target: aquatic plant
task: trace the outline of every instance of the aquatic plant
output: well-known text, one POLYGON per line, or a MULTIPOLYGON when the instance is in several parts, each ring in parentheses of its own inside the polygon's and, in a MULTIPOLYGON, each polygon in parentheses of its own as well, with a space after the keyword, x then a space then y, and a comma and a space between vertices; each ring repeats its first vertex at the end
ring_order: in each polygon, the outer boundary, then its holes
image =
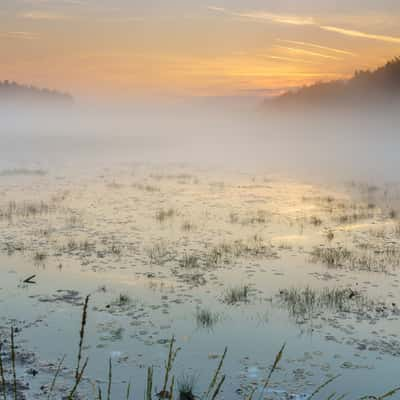
POLYGON ((192 375, 188 375, 184 374, 177 382, 177 386, 179 395, 179 400, 195 400, 196 398, 194 392, 196 381, 196 376, 192 375))
POLYGON ((219 314, 215 313, 208 309, 204 308, 197 308, 196 313, 196 322, 198 327, 211 329, 209 328, 211 328, 217 323, 220 318, 219 314))
POLYGON ((176 213, 174 209, 172 208, 170 208, 166 210, 162 209, 158 210, 155 215, 156 220, 161 223, 162 222, 175 216, 176 213))
POLYGON ((364 295, 357 291, 350 288, 330 288, 326 287, 321 289, 316 289, 309 287, 303 288, 293 288, 280 290, 278 296, 281 304, 287 308, 291 316, 297 318, 312 318, 313 315, 326 311, 339 312, 358 312, 365 308, 370 309, 376 304, 364 295))
POLYGON ((200 260, 198 256, 194 254, 185 254, 181 260, 180 261, 180 267, 190 269, 197 268, 200 266, 200 260))
POLYGON ((232 305, 241 302, 248 302, 249 286, 247 285, 243 285, 241 286, 233 287, 226 290, 225 294, 223 299, 226 304, 232 305))
MULTIPOLYGON (((162 389, 158 393, 154 393, 155 384, 153 367, 148 367, 145 385, 145 400, 153 400, 155 395, 158 399, 175 400, 175 386, 174 363, 180 348, 175 346, 176 339, 172 337, 169 344, 169 348, 164 370, 164 377, 162 381, 162 389)), ((179 400, 190 400, 194 399, 205 400, 217 400, 224 384, 226 377, 222 372, 223 365, 227 354, 227 347, 220 357, 216 369, 206 390, 198 396, 194 395, 195 378, 191 376, 183 376, 177 384, 179 400)), ((63 398, 67 400, 73 400, 78 397, 78 390, 82 383, 84 373, 88 365, 88 357, 83 358, 84 343, 86 334, 86 328, 88 313, 89 296, 87 296, 84 303, 79 333, 78 353, 73 382, 68 390, 63 389, 63 398)), ((16 369, 16 362, 15 329, 11 328, 10 356, 11 366, 11 379, 7 382, 0 344, 0 395, 3 400, 8 400, 10 393, 13 400, 17 400, 25 396, 20 392, 16 369)), ((273 363, 262 385, 255 385, 245 398, 247 400, 253 400, 255 395, 259 392, 258 400, 262 400, 265 396, 270 385, 272 376, 277 369, 282 359, 286 345, 284 344, 276 355, 273 363)), ((58 363, 47 393, 47 398, 51 399, 65 359, 64 355, 58 363)), ((105 396, 107 400, 112 400, 113 369, 111 359, 108 359, 108 367, 105 396)), ((364 396, 358 400, 376 399, 381 400, 391 398, 400 392, 400 387, 396 387, 382 394, 373 396, 364 396)), ((308 400, 315 398, 338 377, 338 375, 328 379, 320 385, 308 396, 308 400)), ((101 386, 95 384, 96 392, 96 400, 103 400, 103 392, 101 386)), ((131 400, 131 383, 127 383, 125 400, 131 400)), ((327 398, 338 400, 344 398, 336 393, 327 398)))

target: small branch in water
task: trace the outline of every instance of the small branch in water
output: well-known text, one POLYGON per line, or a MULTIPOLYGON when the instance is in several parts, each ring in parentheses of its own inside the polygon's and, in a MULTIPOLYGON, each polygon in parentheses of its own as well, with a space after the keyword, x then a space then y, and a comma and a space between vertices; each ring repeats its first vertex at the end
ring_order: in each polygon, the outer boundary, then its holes
POLYGON ((30 276, 24 280, 23 279, 23 283, 34 284, 36 284, 36 281, 32 280, 36 278, 36 275, 32 275, 30 276))

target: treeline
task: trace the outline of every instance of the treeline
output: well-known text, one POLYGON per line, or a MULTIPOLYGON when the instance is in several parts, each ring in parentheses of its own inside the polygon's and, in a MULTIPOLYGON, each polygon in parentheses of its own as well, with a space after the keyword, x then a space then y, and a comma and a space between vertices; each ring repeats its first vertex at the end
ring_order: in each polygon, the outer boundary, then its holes
POLYGON ((73 103, 73 97, 66 93, 62 93, 55 90, 43 89, 32 86, 18 84, 18 83, 7 80, 0 82, 0 101, 12 104, 19 103, 38 104, 67 105, 73 103))
POLYGON ((290 107, 313 106, 350 106, 355 107, 365 105, 395 105, 400 102, 400 57, 397 57, 375 70, 356 71, 353 77, 347 81, 340 80, 323 83, 323 82, 303 87, 295 91, 291 91, 277 97, 268 103, 283 108, 290 107))

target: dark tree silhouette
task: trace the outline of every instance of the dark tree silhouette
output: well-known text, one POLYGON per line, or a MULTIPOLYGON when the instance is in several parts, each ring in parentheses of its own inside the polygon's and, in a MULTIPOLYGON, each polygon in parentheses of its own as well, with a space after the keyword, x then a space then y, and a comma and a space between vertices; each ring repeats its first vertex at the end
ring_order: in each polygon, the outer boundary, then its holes
POLYGON ((8 103, 30 102, 35 103, 65 104, 73 104, 73 99, 71 95, 53 90, 45 89, 41 89, 33 86, 21 85, 15 82, 6 81, 0 82, 0 101, 8 103))
POLYGON ((279 96, 268 103, 278 107, 317 106, 315 105, 326 106, 341 105, 346 107, 350 104, 354 106, 366 104, 375 105, 380 104, 384 105, 400 103, 400 57, 397 57, 373 71, 368 70, 364 71, 356 71, 353 77, 347 81, 343 80, 316 83, 310 86, 303 87, 295 91, 291 91, 279 96))

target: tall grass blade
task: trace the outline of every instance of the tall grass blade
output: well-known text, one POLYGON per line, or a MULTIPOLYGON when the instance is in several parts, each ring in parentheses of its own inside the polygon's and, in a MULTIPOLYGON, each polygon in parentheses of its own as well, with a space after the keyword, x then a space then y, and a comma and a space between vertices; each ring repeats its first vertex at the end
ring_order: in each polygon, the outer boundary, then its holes
POLYGON ((284 350, 286 346, 284 343, 280 350, 277 354, 274 361, 273 366, 272 366, 268 376, 264 384, 260 394, 259 400, 261 400, 263 396, 263 394, 267 388, 271 379, 272 375, 277 368, 280 361, 281 361, 284 350))
POLYGON ((72 400, 75 393, 80 383, 88 363, 88 359, 87 357, 79 373, 77 378, 75 379, 75 383, 69 394, 67 398, 68 400, 72 400))
POLYGON ((129 383, 127 387, 126 398, 126 400, 129 400, 131 391, 131 383, 129 383))
POLYGON ((109 368, 108 379, 107 396, 107 400, 109 400, 111 399, 111 395, 112 377, 112 367, 111 358, 109 358, 109 368))
POLYGON ((147 380, 146 395, 145 400, 152 400, 152 395, 153 377, 153 367, 149 367, 148 370, 147 376, 147 380))
POLYGON ((223 355, 222 355, 219 363, 212 379, 209 386, 205 396, 206 400, 207 399, 211 393, 217 382, 219 374, 222 368, 224 360, 226 356, 227 352, 227 347, 225 347, 223 355))
POLYGON ((225 380, 225 375, 223 375, 215 390, 211 399, 211 400, 215 400, 217 397, 225 380))
POLYGON ((75 372, 75 380, 77 380, 79 376, 80 371, 80 367, 82 356, 83 342, 85 334, 85 330, 87 319, 87 313, 89 298, 91 296, 87 295, 85 299, 82 315, 80 330, 80 335, 79 346, 78 351, 77 364, 75 372))
POLYGON ((55 386, 55 384, 61 370, 63 362, 64 362, 66 355, 64 355, 60 361, 58 365, 54 376, 49 389, 48 399, 50 399, 55 386))
POLYGON ((13 390, 14 400, 17 400, 17 388, 16 369, 15 350, 14 333, 14 329, 12 326, 11 331, 11 356, 12 366, 13 386, 13 390))
POLYGON ((315 396, 332 382, 341 376, 339 375, 337 375, 332 377, 322 384, 315 389, 313 393, 312 393, 308 399, 309 400, 310 400, 315 397, 315 396))
POLYGON ((3 400, 6 400, 7 396, 6 391, 6 382, 4 372, 3 362, 2 357, 1 350, 2 352, 2 344, 0 344, 0 374, 1 384, 2 394, 3 400))

